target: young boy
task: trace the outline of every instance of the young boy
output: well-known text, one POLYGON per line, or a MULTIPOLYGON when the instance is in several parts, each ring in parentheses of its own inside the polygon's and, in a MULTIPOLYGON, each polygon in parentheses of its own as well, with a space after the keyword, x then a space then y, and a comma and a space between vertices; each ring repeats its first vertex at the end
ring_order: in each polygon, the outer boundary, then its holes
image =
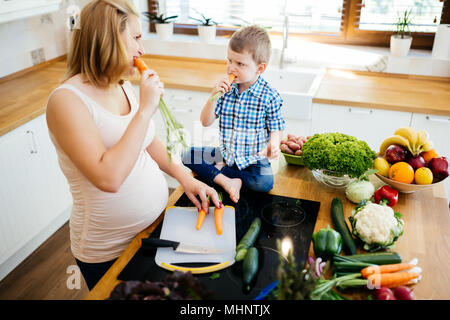
POLYGON ((194 147, 184 154, 182 160, 185 165, 211 185, 215 183, 221 186, 229 194, 232 201, 238 202, 242 185, 254 191, 267 192, 273 188, 273 175, 269 159, 278 159, 280 138, 285 126, 281 113, 281 108, 283 101, 279 93, 274 89, 263 79, 262 74, 266 69, 271 54, 271 44, 269 36, 263 28, 256 26, 247 26, 235 33, 230 40, 228 47, 228 61, 226 71, 228 75, 221 80, 217 82, 211 95, 212 98, 219 92, 224 93, 221 97, 213 101, 211 97, 206 103, 201 114, 202 125, 206 127, 211 125, 219 117, 220 147, 194 147), (230 73, 236 76, 232 84, 228 81, 230 73))

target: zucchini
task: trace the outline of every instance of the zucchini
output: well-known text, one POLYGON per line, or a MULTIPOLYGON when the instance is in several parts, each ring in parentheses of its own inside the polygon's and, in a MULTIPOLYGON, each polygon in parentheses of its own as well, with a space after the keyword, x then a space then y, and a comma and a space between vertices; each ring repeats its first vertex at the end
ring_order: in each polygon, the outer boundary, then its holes
POLYGON ((378 265, 391 264, 396 264, 402 262, 402 258, 398 253, 394 252, 378 252, 374 253, 359 254, 347 256, 342 256, 334 255, 334 261, 340 261, 347 262, 345 261, 354 262, 361 262, 378 265))
POLYGON ((250 248, 249 248, 246 255, 245 256, 243 264, 243 282, 247 289, 248 290, 250 289, 249 286, 251 282, 257 274, 259 263, 258 251, 256 247, 252 247, 250 248))
POLYGON ((261 226, 261 220, 259 217, 255 217, 249 229, 239 243, 236 248, 235 262, 236 261, 240 261, 244 259, 247 253, 248 248, 252 247, 256 240, 258 236, 261 226))
POLYGON ((355 255, 357 252, 357 248, 355 242, 345 221, 342 203, 340 198, 333 198, 331 205, 331 216, 333 225, 336 231, 338 231, 341 235, 343 240, 343 244, 344 250, 347 254, 351 255, 355 255))

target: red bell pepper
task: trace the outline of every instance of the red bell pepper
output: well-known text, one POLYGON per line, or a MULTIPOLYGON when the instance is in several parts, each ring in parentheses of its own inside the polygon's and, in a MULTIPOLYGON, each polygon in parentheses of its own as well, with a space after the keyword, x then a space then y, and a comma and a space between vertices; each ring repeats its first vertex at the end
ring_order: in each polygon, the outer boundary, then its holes
POLYGON ((386 185, 381 187, 374 193, 374 197, 375 203, 380 204, 386 204, 391 207, 393 207, 398 201, 398 191, 394 189, 389 186, 386 185))

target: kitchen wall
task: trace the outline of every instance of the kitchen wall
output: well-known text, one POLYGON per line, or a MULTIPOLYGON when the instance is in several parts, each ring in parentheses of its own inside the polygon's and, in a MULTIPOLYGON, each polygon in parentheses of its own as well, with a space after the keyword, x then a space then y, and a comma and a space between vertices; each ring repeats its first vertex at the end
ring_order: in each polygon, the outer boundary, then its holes
MULTIPOLYGON (((309 42, 290 37, 288 43, 288 49, 285 55, 288 61, 285 67, 324 67, 381 72, 450 77, 450 60, 444 60, 432 59, 430 50, 411 50, 407 57, 396 57, 390 56, 389 48, 366 47, 356 46, 340 46, 309 42)), ((0 77, 19 71, 45 61, 58 57, 67 53, 67 45, 70 34, 66 25, 67 7, 74 4, 81 8, 90 0, 63 0, 59 11, 0 24, 0 39, 3 50, 0 50, 0 77)), ((141 24, 144 31, 144 45, 147 53, 154 54, 203 58, 212 59, 226 59, 227 38, 218 38, 212 43, 202 43, 197 36, 175 35, 171 40, 161 41, 156 34, 147 32, 148 28, 148 23, 144 17, 141 24)), ((272 43, 274 48, 270 65, 272 67, 278 65, 282 46, 281 37, 273 36, 272 43)), ((147 0, 132 0, 139 12, 147 11, 147 0)))
MULTIPOLYGON (((304 41, 297 38, 290 37, 288 41, 288 48, 285 53, 286 60, 285 67, 307 67, 311 68, 322 67, 367 71, 434 76, 450 77, 450 60, 433 59, 430 50, 422 50, 412 49, 407 57, 391 57, 389 48, 342 45, 334 45, 304 41)), ((217 38, 213 43, 202 43, 197 36, 175 35, 169 40, 161 41, 156 34, 149 33, 144 36, 144 45, 147 53, 174 56, 184 56, 209 59, 226 59, 226 47, 229 39, 217 38)), ((281 37, 272 36, 272 44, 273 50, 269 67, 279 66, 282 43, 281 37)))
MULTIPOLYGON (((68 40, 70 35, 66 20, 68 16, 66 13, 68 6, 75 5, 81 8, 91 0, 63 0, 58 11, 40 15, 33 16, 0 24, 0 41, 2 50, 0 50, 0 77, 2 77, 54 58, 61 56, 67 53, 68 40)), ((140 11, 147 10, 147 0, 131 0, 140 11)), ((148 23, 145 29, 148 30, 148 23)))

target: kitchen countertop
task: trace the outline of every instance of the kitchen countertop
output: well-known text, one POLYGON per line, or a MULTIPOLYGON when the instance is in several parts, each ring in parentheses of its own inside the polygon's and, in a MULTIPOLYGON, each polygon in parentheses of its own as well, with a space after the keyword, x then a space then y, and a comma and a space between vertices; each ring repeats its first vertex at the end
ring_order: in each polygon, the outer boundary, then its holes
MULTIPOLYGON (((445 78, 338 70, 327 70, 313 102, 349 106, 354 106, 423 113, 450 116, 450 78, 445 78)), ((65 71, 65 57, 61 57, 24 71, 0 79, 0 136, 5 134, 23 124, 44 113, 47 99, 51 91, 57 86, 65 71)), ((167 88, 204 91, 209 92, 216 81, 222 77, 225 72, 226 61, 160 56, 154 56, 148 55, 144 59, 150 67, 156 70, 167 88)), ((133 83, 138 83, 137 77, 130 79, 133 83)))
MULTIPOLYGON (((414 288, 415 299, 450 299, 450 292, 448 288, 450 281, 447 264, 450 260, 450 218, 449 209, 443 185, 441 184, 433 188, 410 194, 400 194, 395 210, 401 213, 405 224, 403 236, 397 241, 394 251, 399 253, 405 262, 418 258, 418 264, 423 270, 423 278, 414 288)), ((316 201, 320 201, 320 208, 314 231, 318 230, 332 224, 330 213, 331 202, 334 197, 338 197, 342 200, 346 221, 355 205, 346 199, 343 191, 328 188, 316 181, 309 170, 303 167, 288 165, 282 157, 278 163, 279 167, 275 176, 274 188, 269 192, 270 194, 316 201)), ((108 298, 112 290, 120 282, 117 277, 140 247, 140 239, 147 237, 163 219, 163 213, 152 225, 137 235, 123 253, 88 295, 85 299, 103 299, 108 298)), ((174 205, 184 191, 179 187, 170 195, 167 207, 174 205)), ((313 255, 312 243, 309 254, 313 255)), ((274 169, 277 162, 273 162, 274 169)))

